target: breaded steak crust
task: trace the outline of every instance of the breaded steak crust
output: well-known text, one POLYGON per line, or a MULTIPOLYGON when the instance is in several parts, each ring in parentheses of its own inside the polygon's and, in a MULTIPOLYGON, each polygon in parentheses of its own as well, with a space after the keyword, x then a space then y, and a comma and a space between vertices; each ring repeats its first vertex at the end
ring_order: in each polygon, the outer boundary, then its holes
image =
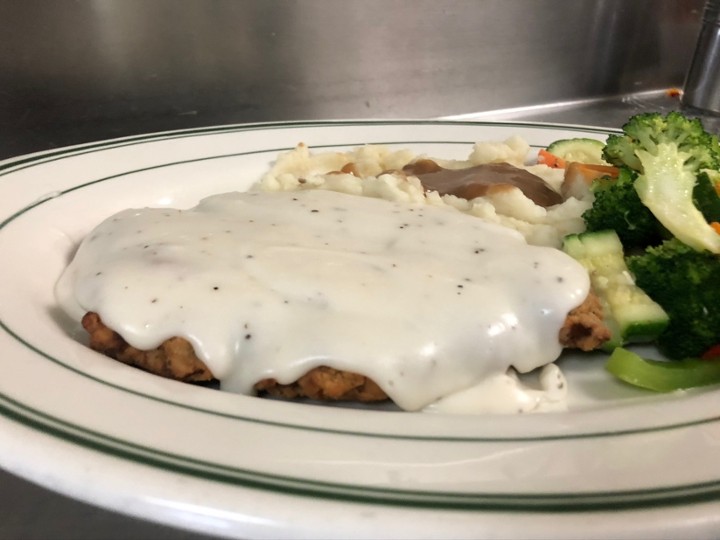
MULTIPOLYGON (((141 350, 131 346, 116 332, 104 325, 97 313, 89 312, 82 318, 82 324, 90 337, 89 345, 92 349, 124 363, 164 377, 185 382, 207 382, 213 380, 214 376, 204 363, 195 355, 192 345, 185 339, 176 336, 165 341, 157 348, 150 350, 141 350)), ((325 365, 313 369, 292 384, 280 384, 274 379, 264 379, 255 384, 255 389, 259 394, 292 399, 303 398, 322 400, 371 402, 386 400, 387 396, 373 381, 363 375, 334 369, 325 365)))
POLYGON ((604 322, 603 309, 600 298, 591 290, 584 302, 570 312, 567 316, 558 336, 560 342, 565 348, 589 351, 600 348, 611 336, 611 332, 604 322))
MULTIPOLYGON (((131 346, 118 333, 104 325, 99 315, 94 312, 87 312, 81 323, 90 336, 89 346, 93 349, 124 363, 164 377, 185 382, 209 382, 215 377, 202 360, 197 357, 190 342, 180 337, 169 338, 152 350, 141 350, 131 346)), ((389 397, 373 380, 361 374, 338 370, 327 366, 320 366, 311 370, 293 383, 281 384, 272 378, 260 380, 253 386, 258 394, 292 399, 303 398, 318 400, 373 402, 385 400, 389 397)), ((604 323, 602 306, 597 296, 591 292, 584 302, 569 313, 558 337, 564 347, 587 351, 597 349, 610 338, 610 331, 604 323)))
POLYGON ((82 325, 89 335, 89 346, 93 349, 124 363, 164 377, 186 382, 194 382, 209 381, 213 379, 213 375, 204 363, 197 357, 191 344, 185 339, 176 337, 166 340, 157 348, 150 350, 141 350, 131 346, 116 332, 104 325, 98 314, 93 312, 87 312, 82 320, 82 325))

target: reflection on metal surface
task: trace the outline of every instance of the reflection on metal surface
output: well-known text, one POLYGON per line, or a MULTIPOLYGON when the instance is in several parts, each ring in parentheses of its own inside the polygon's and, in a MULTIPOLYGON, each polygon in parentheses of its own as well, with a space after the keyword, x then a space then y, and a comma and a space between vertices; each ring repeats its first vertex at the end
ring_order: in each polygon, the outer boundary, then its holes
POLYGON ((0 1, 0 31, 4 37, 0 53, 0 123, 0 157, 96 139, 153 131, 242 122, 328 118, 384 118, 433 117, 629 95, 683 84, 699 31, 703 0, 482 0, 367 0, 341 3, 334 0, 213 0, 77 0, 73 2, 0 1))
POLYGON ((703 18, 703 23, 694 56, 685 86, 684 103, 695 108, 720 113, 720 0, 707 0, 703 18))
POLYGON ((602 98, 572 100, 521 107, 494 110, 448 116, 449 119, 477 120, 496 120, 500 121, 519 120, 571 124, 578 124, 619 128, 632 115, 644 112, 660 112, 681 111, 688 115, 700 118, 709 131, 720 134, 720 116, 689 107, 681 102, 681 91, 675 88, 670 88, 663 90, 642 92, 602 98))

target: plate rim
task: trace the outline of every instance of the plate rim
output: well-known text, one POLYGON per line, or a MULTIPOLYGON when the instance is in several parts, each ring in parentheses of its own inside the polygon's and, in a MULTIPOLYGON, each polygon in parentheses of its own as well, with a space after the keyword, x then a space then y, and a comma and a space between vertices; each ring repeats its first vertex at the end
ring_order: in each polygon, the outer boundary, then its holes
MULTIPOLYGON (((335 120, 278 122, 201 127, 144 134, 92 142, 25 155, 0 161, 0 179, 25 168, 90 152, 102 151, 117 147, 178 138, 229 133, 256 129, 309 128, 328 126, 361 125, 366 126, 391 125, 460 125, 484 127, 501 126, 505 127, 542 128, 606 134, 618 131, 609 128, 556 123, 437 120, 335 120)), ((589 500, 628 495, 628 491, 547 494, 547 505, 529 504, 519 507, 496 505, 494 503, 507 497, 492 493, 484 502, 476 495, 461 494, 457 500, 462 502, 445 507, 437 498, 439 494, 433 492, 427 504, 421 501, 416 504, 458 510, 497 510, 531 512, 535 511, 566 512, 581 512, 589 509, 612 510, 623 508, 650 508, 671 505, 684 505, 690 502, 716 502, 720 496, 720 480, 710 482, 665 488, 638 490, 636 501, 607 501, 606 506, 589 500), (575 505, 568 506, 567 501, 557 502, 558 497, 574 498, 575 505)), ((546 438, 474 438, 469 442, 509 442, 534 440, 538 441, 632 435, 669 429, 681 429, 720 421, 720 415, 698 421, 641 430, 629 430, 613 433, 593 433, 577 435, 562 435, 546 438)), ((86 377, 94 377, 64 364, 18 336, 0 319, 0 328, 29 349, 86 377)), ((39 429, 43 432, 64 439, 53 424, 62 423, 62 419, 54 419, 42 411, 34 411, 45 423, 37 420, 39 429)), ((0 411, 4 417, 28 425, 18 418, 18 408, 7 395, 0 393, 0 411)), ((17 217, 51 199, 37 201, 0 222, 0 231, 17 217)), ((108 452, 93 447, 88 438, 77 440, 71 438, 66 440, 103 453, 108 452)), ((381 499, 360 500, 375 504, 401 504, 396 501, 381 499)), ((143 397, 158 400, 174 406, 189 407, 175 402, 167 402, 155 396, 139 394, 143 397)), ((279 427, 308 430, 312 428, 279 422, 279 427)), ((332 434, 358 435, 358 432, 339 432, 330 429, 332 434)), ((362 432, 363 437, 387 436, 362 432)), ((468 442, 463 437, 460 441, 449 437, 448 442, 468 442)), ((422 437, 418 439, 436 441, 438 437, 422 437)), ((543 494, 534 493, 528 497, 536 499, 543 494)), ((79 185, 60 193, 64 193, 83 187, 79 185)), ((133 391, 121 386, 114 387, 126 392, 133 391)), ((115 386, 107 381, 94 379, 106 385, 115 386)), ((328 497, 336 498, 338 493, 327 493, 328 497)), ((258 419, 238 418, 247 421, 258 422, 258 419)), ((318 492, 303 495, 318 497, 318 492)), ((508 496, 517 499, 519 495, 513 493, 508 496)), ((387 495, 389 489, 378 490, 387 495)), ((127 171, 121 174, 131 174, 138 171, 127 171)), ((217 411, 202 411, 217 415, 217 411)), ((328 146, 347 146, 347 143, 328 146)), ((123 457, 138 462, 133 457, 123 457)), ((413 440, 417 437, 403 437, 413 440)), ((349 502, 359 502, 351 498, 349 502)), ((184 474, 193 474, 186 470, 184 474)), ((265 152, 279 151, 274 149, 265 152)))

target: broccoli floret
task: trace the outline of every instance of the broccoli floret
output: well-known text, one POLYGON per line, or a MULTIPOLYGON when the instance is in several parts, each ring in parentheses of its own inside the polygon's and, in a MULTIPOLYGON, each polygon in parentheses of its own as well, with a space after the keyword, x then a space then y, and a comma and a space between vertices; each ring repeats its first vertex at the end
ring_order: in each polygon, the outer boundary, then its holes
POLYGON ((720 288, 717 283, 720 272, 720 257, 706 251, 698 251, 673 238, 658 246, 648 248, 644 253, 627 257, 626 261, 639 286, 666 311, 670 319, 669 325, 659 337, 657 343, 659 350, 672 360, 700 356, 711 347, 720 343, 720 288))
POLYGON ((688 118, 677 112, 672 112, 664 116, 658 113, 647 113, 634 116, 623 127, 624 135, 610 135, 603 151, 606 160, 622 169, 634 171, 638 175, 633 184, 642 203, 673 236, 697 250, 706 250, 720 254, 720 236, 710 225, 696 204, 694 197, 699 174, 705 169, 716 169, 720 163, 720 145, 717 137, 705 131, 700 120, 688 118))
POLYGON ((664 228, 647 207, 641 201, 635 189, 634 184, 636 176, 632 171, 626 168, 621 168, 617 178, 604 177, 594 181, 590 189, 595 197, 592 207, 583 213, 587 231, 599 231, 611 229, 617 233, 624 247, 628 250, 636 247, 643 248, 650 245, 657 245, 662 241, 665 235, 664 228))
POLYGON ((697 207, 708 222, 720 222, 720 197, 716 188, 716 184, 720 183, 720 171, 703 171, 697 177, 697 181, 693 193, 693 199, 697 207))
POLYGON ((636 154, 636 150, 642 150, 658 156, 660 144, 671 144, 676 146, 679 151, 688 155, 684 164, 696 171, 703 169, 717 169, 720 162, 720 147, 717 136, 706 132, 701 121, 696 118, 689 118, 678 112, 671 112, 664 116, 659 113, 645 113, 632 116, 622 128, 623 135, 609 135, 602 155, 606 161, 618 167, 625 166, 640 173, 644 171, 643 165, 636 154))

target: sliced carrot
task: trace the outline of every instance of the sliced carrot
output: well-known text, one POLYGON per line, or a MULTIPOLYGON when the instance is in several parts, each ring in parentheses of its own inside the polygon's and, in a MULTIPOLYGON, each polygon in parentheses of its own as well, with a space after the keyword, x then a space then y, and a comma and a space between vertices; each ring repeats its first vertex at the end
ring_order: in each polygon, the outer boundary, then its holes
POLYGON ((540 149, 538 153, 538 162, 546 165, 552 168, 565 168, 566 164, 565 160, 551 153, 544 149, 540 149))
POLYGON ((615 167, 606 165, 585 164, 578 162, 570 162, 566 168, 563 183, 561 186, 561 194, 566 198, 572 196, 581 199, 589 192, 592 183, 596 178, 607 177, 616 178, 619 173, 619 169, 615 167))
POLYGON ((577 170, 586 176, 596 178, 602 176, 608 176, 613 178, 617 178, 619 174, 619 168, 610 165, 588 164, 576 162, 572 162, 569 166, 577 167, 577 170))
POLYGON ((711 227, 715 230, 716 233, 720 234, 720 222, 715 221, 710 223, 711 227))

